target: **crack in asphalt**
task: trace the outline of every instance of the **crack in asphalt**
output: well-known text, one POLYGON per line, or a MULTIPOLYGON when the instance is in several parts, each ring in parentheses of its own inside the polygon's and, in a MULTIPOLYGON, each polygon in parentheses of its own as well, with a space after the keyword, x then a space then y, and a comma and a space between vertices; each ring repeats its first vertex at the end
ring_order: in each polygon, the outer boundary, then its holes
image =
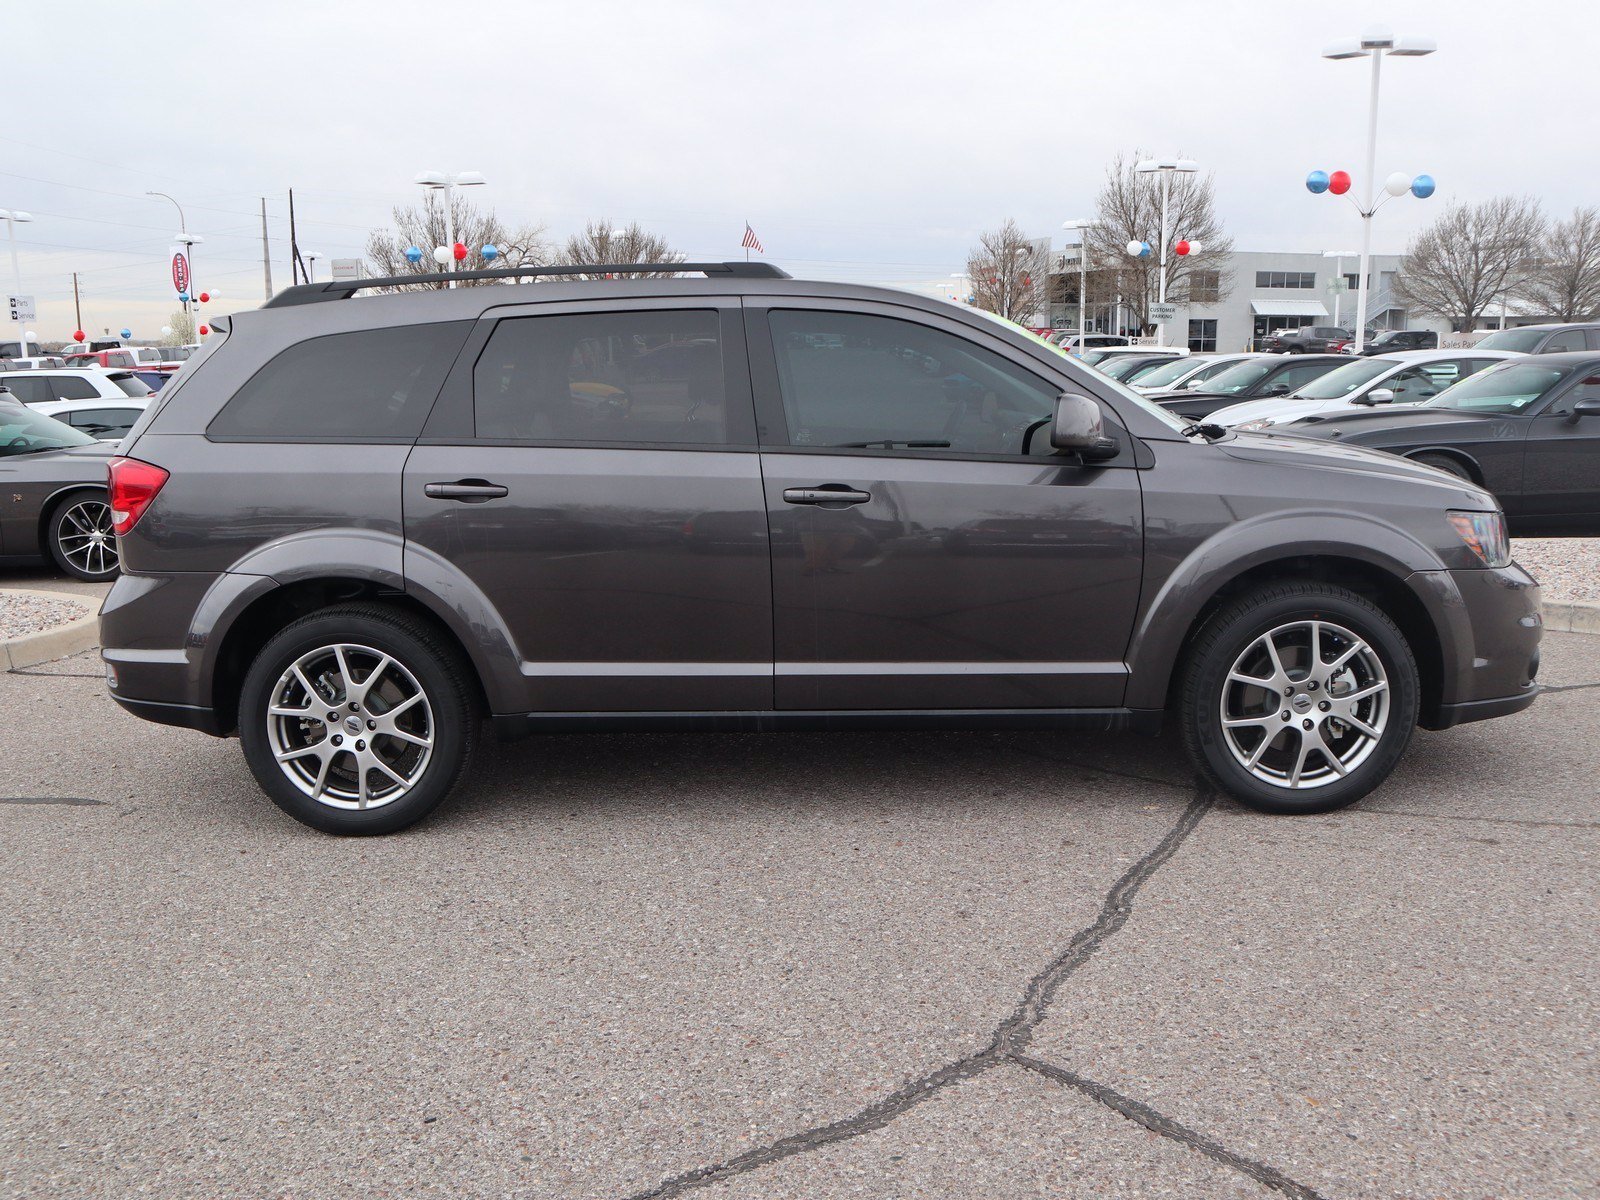
POLYGON ((1273 1167, 1233 1152, 1214 1140, 1101 1083, 1091 1080, 1057 1065, 1025 1055, 1012 1055, 1010 1061, 1017 1066, 1036 1073, 1061 1085, 1076 1090, 1147 1130, 1180 1143, 1259 1182, 1265 1186, 1297 1200, 1328 1200, 1322 1194, 1292 1179, 1273 1167))
POLYGON ((0 804, 33 805, 99 806, 108 803, 102 800, 77 797, 0 797, 0 804))
POLYGON ((1600 688, 1600 681, 1561 685, 1541 685, 1540 692, 1545 693, 1600 688))
POLYGON ((57 678, 105 679, 104 673, 90 673, 39 671, 23 668, 10 668, 4 673, 21 676, 57 678))
POLYGON ((1027 1047, 1061 985, 1125 924, 1132 912, 1133 901, 1145 882, 1171 858, 1217 801, 1211 790, 1199 787, 1169 832, 1114 883, 1103 901, 1097 919, 1074 935, 1065 948, 1030 981, 1014 1011, 997 1026, 986 1048, 950 1062, 907 1083, 884 1098, 843 1119, 792 1134, 729 1159, 676 1175, 632 1196, 629 1200, 659 1200, 735 1177, 776 1162, 876 1131, 944 1089, 1011 1061, 1027 1047))

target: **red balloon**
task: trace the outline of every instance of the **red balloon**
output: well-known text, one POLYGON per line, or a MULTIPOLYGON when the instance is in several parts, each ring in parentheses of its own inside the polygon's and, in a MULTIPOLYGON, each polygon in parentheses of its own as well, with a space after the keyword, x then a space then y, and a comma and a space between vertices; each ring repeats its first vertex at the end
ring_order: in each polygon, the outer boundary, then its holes
POLYGON ((86 335, 84 330, 76 330, 73 334, 73 340, 76 342, 82 342, 86 340, 86 335))
POLYGON ((1187 240, 1179 240, 1174 247, 1175 253, 1179 256, 1185 256, 1189 254, 1191 249, 1190 244, 1187 240))
POLYGON ((201 292, 198 298, 201 303, 208 303, 210 299, 210 296, 208 292, 201 292))
POLYGON ((1336 195, 1341 195, 1347 192, 1351 185, 1351 178, 1348 172, 1339 170, 1331 173, 1329 177, 1328 191, 1336 195))
POLYGON ((199 327, 198 333, 203 336, 208 335, 210 331, 207 325, 202 324, 199 327))
POLYGON ((467 257, 468 253, 467 247, 463 243, 457 242, 454 246, 452 252, 456 261, 462 261, 467 257))

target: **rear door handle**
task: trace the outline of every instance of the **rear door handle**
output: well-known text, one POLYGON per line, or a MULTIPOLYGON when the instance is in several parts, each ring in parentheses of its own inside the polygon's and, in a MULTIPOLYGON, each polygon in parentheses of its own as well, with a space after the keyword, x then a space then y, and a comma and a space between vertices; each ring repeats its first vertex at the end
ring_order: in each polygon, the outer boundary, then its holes
POLYGON ((478 502, 508 496, 508 488, 479 479, 468 479, 452 482, 438 482, 425 484, 424 494, 429 498, 455 500, 465 502, 478 502))
POLYGON ((867 503, 872 499, 871 493, 841 484, 829 484, 813 487, 786 488, 781 496, 786 503, 816 505, 849 505, 867 503))

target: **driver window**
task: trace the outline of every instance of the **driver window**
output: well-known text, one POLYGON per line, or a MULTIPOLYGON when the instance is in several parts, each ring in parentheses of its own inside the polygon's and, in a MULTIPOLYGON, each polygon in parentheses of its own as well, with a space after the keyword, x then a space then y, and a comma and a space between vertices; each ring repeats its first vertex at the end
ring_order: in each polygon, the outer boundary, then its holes
POLYGON ((965 338, 909 321, 864 314, 802 310, 771 310, 769 317, 790 444, 800 447, 872 448, 927 453, 1014 455, 1050 453, 1048 427, 1060 389, 965 338))

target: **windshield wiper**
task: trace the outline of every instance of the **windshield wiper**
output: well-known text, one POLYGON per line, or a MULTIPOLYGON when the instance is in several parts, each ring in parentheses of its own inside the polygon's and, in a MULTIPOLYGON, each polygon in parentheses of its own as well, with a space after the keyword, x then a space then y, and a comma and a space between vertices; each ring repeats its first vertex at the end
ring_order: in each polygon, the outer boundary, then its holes
POLYGON ((1199 435, 1204 437, 1209 441, 1214 441, 1226 435, 1229 431, 1226 427, 1207 422, 1199 422, 1188 426, 1181 431, 1184 437, 1199 435))
POLYGON ((950 441, 934 440, 897 440, 885 439, 882 440, 835 444, 836 448, 882 448, 886 449, 903 448, 950 448, 950 441))

